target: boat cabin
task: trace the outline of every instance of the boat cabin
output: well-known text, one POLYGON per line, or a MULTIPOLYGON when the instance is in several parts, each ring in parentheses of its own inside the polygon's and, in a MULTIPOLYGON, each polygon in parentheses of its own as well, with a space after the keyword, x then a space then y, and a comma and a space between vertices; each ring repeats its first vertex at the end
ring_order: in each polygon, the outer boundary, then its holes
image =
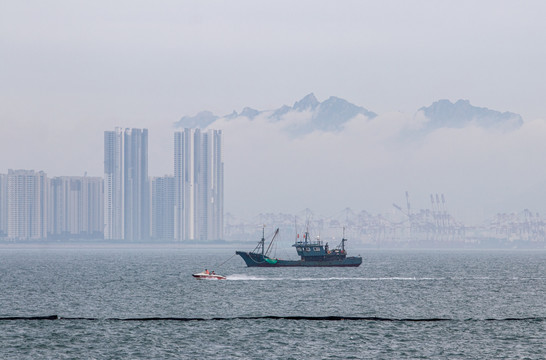
POLYGON ((314 260, 312 261, 321 260, 338 259, 342 259, 346 257, 346 252, 344 248, 344 244, 347 239, 342 239, 342 244, 341 248, 329 249, 328 242, 324 245, 322 241, 318 239, 313 241, 314 240, 308 240, 309 238, 308 233, 305 233, 303 241, 297 240, 293 245, 296 249, 298 254, 302 260, 314 260))

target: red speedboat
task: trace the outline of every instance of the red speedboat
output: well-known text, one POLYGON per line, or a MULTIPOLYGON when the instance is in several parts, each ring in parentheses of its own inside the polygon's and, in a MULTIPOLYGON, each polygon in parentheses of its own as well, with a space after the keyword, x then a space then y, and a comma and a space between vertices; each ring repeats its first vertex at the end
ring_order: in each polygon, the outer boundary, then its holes
POLYGON ((210 273, 205 272, 201 272, 201 273, 192 274, 193 277, 199 280, 205 279, 206 280, 226 280, 226 277, 221 275, 210 273))

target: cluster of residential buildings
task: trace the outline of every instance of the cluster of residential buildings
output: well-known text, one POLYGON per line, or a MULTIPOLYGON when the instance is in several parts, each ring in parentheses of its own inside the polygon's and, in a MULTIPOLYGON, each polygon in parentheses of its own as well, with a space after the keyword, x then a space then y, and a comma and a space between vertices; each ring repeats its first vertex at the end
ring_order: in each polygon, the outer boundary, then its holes
POLYGON ((150 178, 148 172, 148 129, 118 129, 104 132, 104 178, 83 176, 65 176, 49 178, 45 172, 30 170, 8 170, 8 174, 0 174, 0 238, 13 240, 70 239, 96 239, 137 241, 156 240, 223 240, 223 190, 224 168, 222 153, 222 132, 218 130, 185 129, 174 133, 174 175, 150 178))

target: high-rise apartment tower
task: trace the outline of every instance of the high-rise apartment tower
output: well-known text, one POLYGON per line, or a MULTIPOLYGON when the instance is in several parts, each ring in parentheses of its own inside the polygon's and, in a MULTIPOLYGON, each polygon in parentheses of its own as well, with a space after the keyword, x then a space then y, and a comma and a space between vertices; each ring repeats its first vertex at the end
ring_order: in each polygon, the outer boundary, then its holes
POLYGON ((150 204, 148 174, 148 129, 128 129, 116 128, 115 131, 104 131, 104 217, 105 221, 104 234, 104 239, 122 239, 135 241, 148 239, 150 234, 150 204))
POLYGON ((151 226, 152 232, 152 238, 159 240, 174 240, 174 218, 175 196, 174 176, 165 176, 163 177, 155 177, 152 181, 152 222, 151 226))
POLYGON ((174 167, 175 189, 175 239, 180 240, 215 240, 223 238, 223 212, 224 166, 222 154, 222 130, 201 131, 200 129, 185 129, 180 132, 175 132, 174 167))
POLYGON ((8 237, 14 239, 43 239, 47 238, 47 176, 43 171, 37 172, 30 170, 10 170, 8 171, 7 182, 8 202, 7 206, 8 212, 8 237))
POLYGON ((98 177, 76 176, 63 176, 49 179, 48 214, 48 237, 73 238, 103 238, 104 221, 103 212, 104 208, 103 203, 104 198, 103 185, 103 179, 98 177))
POLYGON ((7 174, 0 174, 0 238, 7 237, 8 221, 8 188, 7 184, 8 180, 7 174))

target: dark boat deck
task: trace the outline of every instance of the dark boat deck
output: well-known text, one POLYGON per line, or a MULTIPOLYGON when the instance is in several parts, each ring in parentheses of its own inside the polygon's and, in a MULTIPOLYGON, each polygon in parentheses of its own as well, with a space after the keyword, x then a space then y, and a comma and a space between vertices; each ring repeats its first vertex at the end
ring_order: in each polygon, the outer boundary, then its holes
POLYGON ((357 267, 361 265, 362 261, 362 257, 347 257, 340 259, 318 260, 285 260, 270 258, 264 255, 250 252, 236 251, 236 254, 242 257, 248 267, 357 267))
POLYGON ((347 257, 345 249, 345 242, 347 241, 343 235, 341 242, 340 247, 330 250, 328 243, 324 244, 318 237, 315 241, 311 240, 307 230, 303 236, 303 240, 298 240, 291 246, 295 247, 298 254, 301 258, 300 260, 284 260, 269 257, 269 252, 272 244, 279 231, 277 228, 266 251, 265 248, 265 233, 262 237, 254 251, 248 252, 240 251, 236 251, 236 254, 242 257, 248 267, 357 267, 361 265, 362 261, 362 257, 347 257))

